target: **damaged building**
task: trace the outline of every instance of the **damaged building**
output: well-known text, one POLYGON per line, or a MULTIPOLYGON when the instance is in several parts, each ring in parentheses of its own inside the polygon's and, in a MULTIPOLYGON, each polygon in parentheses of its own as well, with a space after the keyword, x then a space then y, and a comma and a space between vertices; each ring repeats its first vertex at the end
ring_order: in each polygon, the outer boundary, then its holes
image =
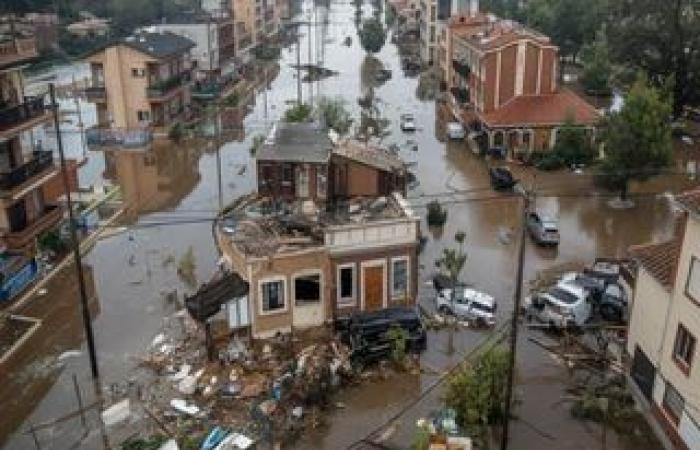
POLYGON ((350 140, 342 141, 334 145, 323 131, 314 124, 285 124, 277 124, 257 156, 259 194, 243 200, 223 217, 217 227, 217 238, 226 265, 248 282, 250 287, 245 315, 254 337, 266 337, 293 329, 317 326, 357 311, 372 311, 394 306, 414 306, 417 289, 417 261, 420 219, 413 213, 404 197, 406 173, 404 165, 398 156, 386 149, 350 140))

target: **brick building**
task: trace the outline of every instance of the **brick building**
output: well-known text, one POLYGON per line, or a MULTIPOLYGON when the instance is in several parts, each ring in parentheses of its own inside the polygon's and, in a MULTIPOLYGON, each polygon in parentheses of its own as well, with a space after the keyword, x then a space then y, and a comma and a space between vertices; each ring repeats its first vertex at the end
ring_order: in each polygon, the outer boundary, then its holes
POLYGON ((449 90, 449 106, 454 117, 473 130, 486 132, 488 147, 504 147, 511 155, 548 150, 556 144, 557 129, 569 121, 588 130, 591 138, 595 135, 595 128, 600 116, 594 108, 574 93, 560 86, 559 48, 548 37, 513 21, 499 19, 495 16, 473 13, 453 17, 448 21, 447 31, 449 35, 444 40, 446 58, 442 72, 449 90))

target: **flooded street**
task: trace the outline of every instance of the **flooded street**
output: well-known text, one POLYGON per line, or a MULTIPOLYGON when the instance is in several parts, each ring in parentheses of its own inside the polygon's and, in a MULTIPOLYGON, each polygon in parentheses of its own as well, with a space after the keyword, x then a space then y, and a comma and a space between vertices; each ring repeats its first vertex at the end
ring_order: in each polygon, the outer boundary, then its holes
MULTIPOLYGON (((127 230, 115 230, 96 244, 85 259, 94 281, 94 327, 103 387, 128 380, 138 362, 136 357, 149 346, 165 318, 182 307, 166 299, 166 295, 176 290, 179 297, 195 290, 177 275, 177 262, 191 247, 195 258, 197 283, 206 282, 216 268, 218 256, 212 236, 212 221, 220 206, 256 189, 255 166, 249 150, 255 136, 266 134, 272 123, 280 118, 297 93, 295 46, 283 49, 279 67, 271 66, 262 74, 247 116, 221 116, 222 136, 203 137, 177 145, 157 144, 148 152, 88 152, 88 162, 81 170, 81 185, 119 184, 127 210, 123 223, 127 230)), ((383 142, 404 144, 409 138, 417 143, 415 174, 420 184, 407 195, 423 218, 422 229, 428 240, 421 255, 420 302, 431 308, 435 292, 427 284, 434 272, 434 261, 446 246, 453 246, 456 231, 466 231, 468 260, 462 278, 497 298, 499 323, 507 321, 511 312, 516 264, 519 200, 491 192, 486 161, 470 152, 464 142, 444 142, 444 126, 434 101, 419 101, 415 95, 418 79, 403 76, 396 46, 388 41, 376 56, 394 76, 383 85, 374 87, 381 115, 391 121, 390 134, 383 142), (424 205, 431 199, 439 199, 448 209, 448 222, 441 232, 427 229, 424 205), (399 115, 413 112, 419 129, 410 136, 399 131, 399 115)), ((622 257, 630 245, 662 239, 671 233, 670 204, 663 192, 675 192, 691 184, 679 175, 634 187, 636 208, 627 210, 611 209, 606 196, 593 196, 593 177, 565 172, 536 174, 515 166, 517 177, 541 191, 535 205, 560 219, 561 245, 555 250, 536 247, 528 241, 526 248, 525 281, 533 279, 538 271, 568 263, 588 263, 596 257, 622 257)), ((40 302, 54 302, 61 326, 46 335, 47 345, 15 371, 2 375, 13 381, 0 390, 4 413, 0 421, 0 441, 9 449, 35 449, 31 436, 24 432, 30 424, 43 422, 76 408, 72 375, 77 374, 86 405, 92 401, 90 374, 78 311, 77 289, 66 274, 63 284, 52 282, 46 295, 29 302, 27 314, 40 302), (69 350, 79 350, 59 360, 58 356, 69 350)), ((337 397, 347 406, 332 412, 329 427, 313 431, 296 446, 302 449, 343 449, 391 418, 486 337, 487 331, 460 330, 455 337, 456 353, 448 355, 445 330, 429 334, 429 349, 421 358, 424 374, 349 388, 337 397)), ((528 422, 514 421, 511 449, 555 448, 584 450, 599 445, 599 430, 573 421, 553 385, 564 385, 565 370, 541 350, 523 340, 518 357, 518 415, 528 422)), ((339 74, 301 88, 305 102, 323 95, 343 97, 354 118, 359 116, 358 98, 369 87, 361 72, 365 55, 359 44, 354 24, 354 6, 349 3, 331 1, 329 8, 317 7, 318 32, 309 36, 307 27, 301 27, 300 59, 307 62, 310 37, 312 54, 322 59, 323 65, 339 74), (342 44, 347 35, 353 38, 350 47, 342 44)), ((438 387, 401 417, 387 444, 409 449, 416 419, 424 416, 438 403, 441 393, 438 387)), ((74 421, 39 432, 42 449, 66 449, 76 442, 81 432, 74 421)), ((607 448, 632 449, 626 442, 610 436, 607 448)), ((312 3, 305 3, 299 20, 313 20, 312 3)))

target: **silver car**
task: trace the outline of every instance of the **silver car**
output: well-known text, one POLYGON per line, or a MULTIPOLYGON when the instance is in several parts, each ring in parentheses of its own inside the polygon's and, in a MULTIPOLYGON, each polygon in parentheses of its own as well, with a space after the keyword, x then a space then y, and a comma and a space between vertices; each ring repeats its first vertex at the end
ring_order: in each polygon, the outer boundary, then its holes
POLYGON ((536 244, 545 246, 558 246, 560 237, 558 226, 556 219, 544 216, 536 212, 530 212, 527 217, 527 225, 528 231, 532 239, 536 244))

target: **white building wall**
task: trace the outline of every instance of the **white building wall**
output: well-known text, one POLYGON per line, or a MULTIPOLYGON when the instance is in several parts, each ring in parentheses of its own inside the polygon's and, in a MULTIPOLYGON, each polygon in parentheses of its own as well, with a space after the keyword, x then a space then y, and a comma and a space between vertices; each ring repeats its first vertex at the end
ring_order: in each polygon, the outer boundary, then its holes
POLYGON ((638 272, 635 290, 630 315, 627 350, 630 355, 634 355, 636 344, 641 348, 654 365, 658 365, 663 337, 663 332, 670 300, 670 293, 663 288, 644 268, 640 267, 638 272))
POLYGON ((220 63, 218 43, 218 29, 216 23, 210 23, 178 24, 159 24, 146 27, 146 30, 153 32, 170 32, 177 35, 185 37, 191 40, 195 43, 195 47, 190 52, 192 60, 196 61, 198 69, 203 71, 218 70, 220 67, 220 63))

